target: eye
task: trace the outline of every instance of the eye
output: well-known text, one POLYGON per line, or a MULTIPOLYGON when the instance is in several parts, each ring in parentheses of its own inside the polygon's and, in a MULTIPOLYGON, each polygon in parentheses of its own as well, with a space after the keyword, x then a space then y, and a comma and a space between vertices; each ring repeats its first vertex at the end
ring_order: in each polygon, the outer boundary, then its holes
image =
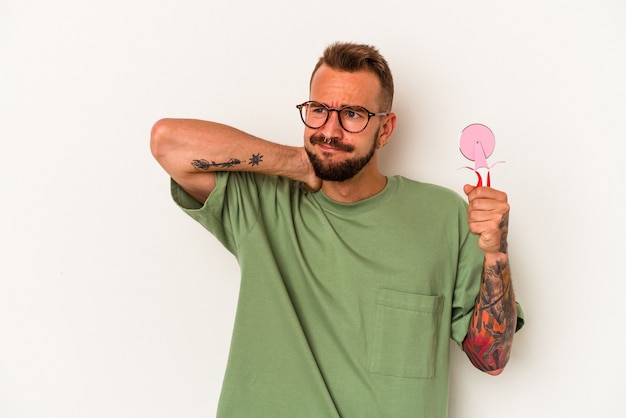
POLYGON ((317 116, 322 115, 322 116, 326 114, 327 110, 322 104, 316 102, 312 102, 308 104, 308 106, 309 112, 317 116))
POLYGON ((343 112, 345 118, 352 120, 367 119, 368 115, 368 112, 363 108, 357 106, 355 107, 347 107, 343 109, 342 110, 342 114, 343 112))

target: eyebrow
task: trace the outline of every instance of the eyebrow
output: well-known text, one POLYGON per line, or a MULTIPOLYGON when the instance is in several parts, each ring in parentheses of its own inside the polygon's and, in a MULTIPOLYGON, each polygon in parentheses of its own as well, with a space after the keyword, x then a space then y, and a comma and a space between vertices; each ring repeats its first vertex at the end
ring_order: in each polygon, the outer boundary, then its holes
MULTIPOLYGON (((349 108, 353 108, 357 107, 359 108, 366 109, 366 110, 368 109, 364 106, 356 104, 342 104, 336 109, 349 108)), ((326 103, 319 101, 315 100, 311 100, 311 101, 322 104, 330 108, 334 108, 326 103)))

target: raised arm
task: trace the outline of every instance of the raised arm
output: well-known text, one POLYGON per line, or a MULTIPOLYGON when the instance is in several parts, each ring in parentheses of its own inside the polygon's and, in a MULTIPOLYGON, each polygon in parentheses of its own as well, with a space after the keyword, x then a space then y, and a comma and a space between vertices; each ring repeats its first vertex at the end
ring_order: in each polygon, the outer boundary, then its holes
POLYGON ((198 201, 204 202, 215 187, 215 171, 250 171, 283 176, 305 183, 309 188, 314 190, 320 187, 321 182, 314 174, 304 148, 281 145, 261 139, 229 126, 213 122, 190 119, 162 119, 155 123, 152 129, 150 144, 152 154, 169 175, 185 190, 198 201))
POLYGON ((500 191, 486 187, 476 188, 465 185, 465 192, 468 196, 469 201, 468 218, 471 231, 479 236, 479 245, 485 254, 482 277, 479 294, 466 338, 463 342, 463 348, 474 366, 483 371, 496 376, 502 372, 509 359, 517 321, 516 303, 511 279, 507 249, 507 242, 509 207, 506 194, 500 191))

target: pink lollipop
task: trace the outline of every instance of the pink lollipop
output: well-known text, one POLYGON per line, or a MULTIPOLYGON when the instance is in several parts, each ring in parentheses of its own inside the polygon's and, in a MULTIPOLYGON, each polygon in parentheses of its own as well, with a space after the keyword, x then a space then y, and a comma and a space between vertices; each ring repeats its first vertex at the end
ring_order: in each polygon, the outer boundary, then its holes
MULTIPOLYGON (((486 159, 493 153, 495 146, 495 137, 492 131, 486 126, 482 124, 471 124, 462 131, 460 138, 460 150, 463 156, 469 160, 474 162, 474 167, 467 166, 463 168, 469 168, 476 172, 478 179, 477 187, 482 186, 482 178, 480 174, 477 170, 481 168, 489 170, 493 165, 489 166, 486 159)), ((490 174, 488 170, 487 186, 490 187, 490 174)))

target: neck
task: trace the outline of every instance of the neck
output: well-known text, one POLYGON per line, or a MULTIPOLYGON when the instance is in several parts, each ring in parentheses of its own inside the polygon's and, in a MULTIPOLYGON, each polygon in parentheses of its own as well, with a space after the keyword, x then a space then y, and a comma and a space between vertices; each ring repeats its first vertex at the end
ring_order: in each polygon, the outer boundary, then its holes
POLYGON ((340 182, 324 181, 322 184, 322 190, 330 199, 344 203, 353 203, 373 196, 381 192, 387 184, 387 178, 379 172, 369 174, 362 172, 359 173, 351 179, 340 182))

